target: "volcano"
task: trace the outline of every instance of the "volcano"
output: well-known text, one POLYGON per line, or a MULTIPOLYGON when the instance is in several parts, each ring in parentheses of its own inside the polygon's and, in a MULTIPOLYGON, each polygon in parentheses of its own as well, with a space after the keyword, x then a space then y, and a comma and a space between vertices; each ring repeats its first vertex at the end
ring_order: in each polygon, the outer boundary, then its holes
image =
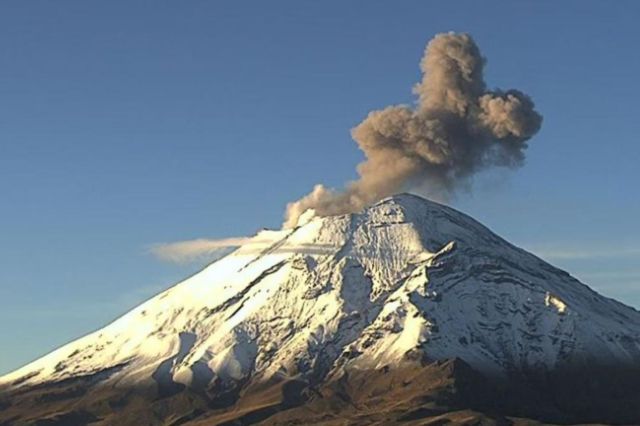
POLYGON ((598 294, 571 276, 504 240, 473 219, 453 209, 412 195, 402 194, 385 199, 355 214, 319 218, 308 212, 293 229, 261 231, 241 247, 182 282, 157 295, 110 324, 0 378, 0 425, 105 425, 324 424, 439 424, 640 423, 640 311, 598 294))

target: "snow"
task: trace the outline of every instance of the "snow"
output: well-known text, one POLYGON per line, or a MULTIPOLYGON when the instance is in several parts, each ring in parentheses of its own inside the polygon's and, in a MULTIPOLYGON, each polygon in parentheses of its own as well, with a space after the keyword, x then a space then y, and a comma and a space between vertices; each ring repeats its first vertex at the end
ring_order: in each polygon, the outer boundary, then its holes
POLYGON ((545 296, 545 305, 548 306, 553 306, 560 314, 564 314, 567 308, 567 306, 563 301, 547 292, 545 296))
POLYGON ((23 386, 96 372, 119 364, 124 367, 108 379, 115 386, 154 381, 167 375, 174 381, 194 386, 214 379, 237 381, 248 379, 265 380, 275 376, 318 378, 349 365, 365 369, 401 364, 416 355, 426 359, 461 358, 482 371, 503 373, 513 369, 534 366, 552 367, 573 360, 597 359, 607 362, 640 362, 640 312, 597 294, 570 276, 500 238, 473 219, 450 208, 405 193, 384 200, 358 214, 319 218, 312 213, 305 214, 295 229, 264 230, 235 251, 182 282, 147 301, 104 328, 79 339, 0 379, 0 384, 23 386))

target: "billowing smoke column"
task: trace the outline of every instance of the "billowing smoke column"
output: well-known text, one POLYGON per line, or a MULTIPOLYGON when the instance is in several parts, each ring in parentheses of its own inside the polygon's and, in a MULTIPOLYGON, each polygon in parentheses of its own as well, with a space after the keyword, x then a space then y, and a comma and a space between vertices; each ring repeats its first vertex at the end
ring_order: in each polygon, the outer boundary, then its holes
POLYGON ((445 197, 480 170, 493 166, 518 167, 523 163, 527 140, 539 130, 542 120, 528 96, 516 90, 487 90, 483 77, 484 59, 472 38, 466 34, 438 34, 428 45, 420 65, 423 75, 422 81, 415 86, 414 92, 418 97, 417 107, 393 106, 369 113, 365 120, 352 130, 352 136, 367 158, 357 168, 360 179, 349 183, 340 193, 317 184, 311 193, 287 206, 285 227, 295 227, 301 214, 308 209, 314 209, 317 214, 323 216, 355 212, 372 203, 397 192, 415 187, 432 196, 445 197))

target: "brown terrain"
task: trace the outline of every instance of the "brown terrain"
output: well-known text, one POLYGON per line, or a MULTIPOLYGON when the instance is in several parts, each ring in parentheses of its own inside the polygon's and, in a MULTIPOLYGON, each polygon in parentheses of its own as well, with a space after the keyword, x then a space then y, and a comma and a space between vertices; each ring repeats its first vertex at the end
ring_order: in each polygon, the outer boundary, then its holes
POLYGON ((536 373, 522 374, 509 380, 489 380, 458 359, 437 362, 411 361, 401 368, 383 368, 377 371, 342 370, 314 385, 302 381, 290 380, 267 383, 237 383, 234 388, 217 388, 215 383, 205 391, 194 391, 178 385, 171 389, 153 387, 130 389, 115 388, 100 383, 116 371, 106 371, 91 377, 80 377, 56 383, 2 391, 0 402, 0 425, 288 425, 524 425, 557 424, 638 424, 640 409, 640 374, 636 371, 588 367, 549 374, 536 373))

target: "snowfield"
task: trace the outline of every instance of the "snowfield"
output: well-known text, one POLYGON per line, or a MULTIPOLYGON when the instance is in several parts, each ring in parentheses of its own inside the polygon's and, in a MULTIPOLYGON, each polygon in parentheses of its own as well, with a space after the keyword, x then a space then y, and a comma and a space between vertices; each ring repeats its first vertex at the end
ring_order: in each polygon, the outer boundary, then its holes
POLYGON ((108 383, 116 387, 140 383, 156 383, 161 392, 179 384, 198 389, 217 384, 301 377, 312 383, 345 366, 378 369, 398 365, 409 359, 438 360, 459 357, 481 372, 501 374, 528 368, 552 369, 565 363, 639 364, 640 360, 640 312, 600 295, 567 274, 502 239, 471 218, 452 209, 412 195, 403 194, 386 199, 358 214, 329 217, 305 217, 302 225, 292 229, 261 232, 243 246, 193 276, 144 303, 102 329, 77 340, 0 379, 0 385, 20 387, 109 371, 108 383))

